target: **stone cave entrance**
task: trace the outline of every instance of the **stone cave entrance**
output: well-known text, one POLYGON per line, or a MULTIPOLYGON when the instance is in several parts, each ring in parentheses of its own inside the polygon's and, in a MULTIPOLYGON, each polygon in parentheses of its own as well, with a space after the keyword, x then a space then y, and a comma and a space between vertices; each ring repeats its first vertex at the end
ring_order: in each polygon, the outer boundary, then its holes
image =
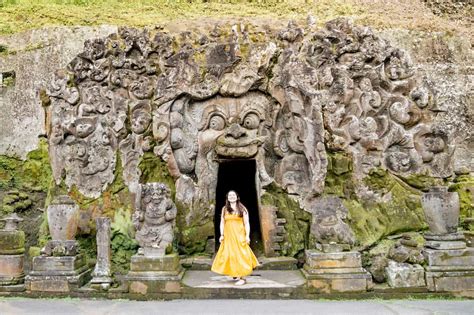
POLYGON ((259 214, 259 206, 257 190, 257 185, 256 160, 221 160, 219 165, 216 192, 216 204, 214 222, 216 241, 216 252, 219 246, 220 228, 219 230, 221 212, 222 208, 225 204, 225 199, 226 193, 230 190, 236 191, 239 196, 242 203, 246 206, 249 211, 251 247, 257 257, 264 254, 261 232, 259 214))

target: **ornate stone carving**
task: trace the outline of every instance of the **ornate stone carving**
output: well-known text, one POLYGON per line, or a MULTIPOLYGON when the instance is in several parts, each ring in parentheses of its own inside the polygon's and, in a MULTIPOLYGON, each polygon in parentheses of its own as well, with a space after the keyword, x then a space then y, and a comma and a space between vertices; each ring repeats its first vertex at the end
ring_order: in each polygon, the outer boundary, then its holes
POLYGON ((149 183, 141 185, 140 191, 137 195, 136 210, 133 215, 132 221, 136 231, 135 237, 139 244, 142 252, 146 255, 148 250, 156 252, 156 255, 164 255, 167 247, 172 243, 174 235, 173 229, 175 225, 175 221, 177 210, 170 197, 170 190, 165 184, 159 183, 149 183))
MULTIPOLYGON (((375 168, 384 168, 403 177, 417 171, 446 178, 452 174, 451 157, 454 153, 447 133, 433 123, 437 112, 430 89, 417 74, 409 55, 403 50, 393 47, 366 27, 355 26, 347 19, 335 19, 318 30, 312 23, 306 30, 291 21, 280 33, 232 26, 227 33, 220 25, 208 34, 198 34, 192 31, 173 34, 162 29, 150 30, 124 28, 104 39, 89 40, 84 46, 84 51, 71 61, 66 70, 59 70, 48 92, 52 101, 48 108, 50 152, 54 178, 58 184, 64 179, 69 188, 75 185, 83 195, 94 198, 98 197, 114 179, 116 153, 120 152, 123 169, 122 177, 132 193, 136 193, 141 174, 138 166, 143 152, 152 152, 167 163, 171 175, 176 183, 185 184, 191 196, 178 195, 176 200, 190 206, 184 222, 212 222, 219 159, 256 159, 259 189, 273 182, 295 197, 308 211, 312 211, 312 201, 323 192, 328 161, 325 150, 342 151, 352 156, 354 178, 362 178, 375 168)), ((358 187, 357 192, 367 191, 367 187, 358 187)))
POLYGON ((313 221, 311 227, 311 232, 315 237, 317 242, 321 244, 332 244, 330 243, 353 246, 355 242, 355 237, 353 232, 349 226, 345 221, 347 219, 348 211, 346 207, 342 203, 341 199, 337 197, 324 197, 312 202, 310 210, 313 215, 313 221))

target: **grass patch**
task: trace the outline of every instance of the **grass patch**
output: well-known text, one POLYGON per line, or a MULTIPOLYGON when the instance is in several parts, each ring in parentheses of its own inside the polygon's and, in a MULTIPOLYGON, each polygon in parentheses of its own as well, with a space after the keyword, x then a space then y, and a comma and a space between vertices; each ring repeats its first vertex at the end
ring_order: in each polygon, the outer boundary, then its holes
POLYGON ((319 25, 339 16, 351 16, 357 23, 369 25, 377 29, 400 28, 411 30, 434 31, 442 31, 450 33, 468 34, 472 33, 472 26, 467 15, 465 19, 450 20, 446 17, 436 15, 420 0, 294 0, 263 0, 259 1, 225 0, 216 1, 208 0, 138 0, 134 1, 92 0, 0 0, 0 34, 10 34, 46 26, 65 26, 80 25, 91 26, 104 24, 117 25, 125 25, 139 27, 161 24, 171 21, 182 21, 186 23, 193 19, 210 18, 216 18, 220 20, 228 18, 247 17, 251 18, 260 17, 285 21, 291 19, 303 21, 309 13, 316 17, 319 25))

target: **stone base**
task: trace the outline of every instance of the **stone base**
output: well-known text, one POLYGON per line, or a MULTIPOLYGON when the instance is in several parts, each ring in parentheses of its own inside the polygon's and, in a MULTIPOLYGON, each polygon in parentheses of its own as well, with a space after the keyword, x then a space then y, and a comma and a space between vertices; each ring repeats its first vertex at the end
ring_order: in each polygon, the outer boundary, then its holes
POLYGON ((86 264, 86 261, 84 256, 80 254, 76 256, 63 256, 59 257, 43 256, 33 257, 32 270, 26 278, 26 286, 28 290, 33 291, 56 292, 69 292, 77 289, 89 281, 91 271, 86 264))
POLYGON ((469 271, 456 271, 436 272, 426 271, 426 282, 429 290, 436 292, 453 292, 470 291, 474 291, 474 270, 469 271))
POLYGON ((124 280, 128 283, 129 292, 138 294, 159 293, 178 293, 182 291, 181 281, 184 275, 184 271, 180 264, 179 258, 177 254, 170 254, 160 257, 153 257, 134 255, 131 259, 131 266, 130 271, 124 280))
POLYGON ((10 293, 23 292, 26 290, 25 285, 25 284, 21 283, 23 284, 10 285, 0 286, 0 293, 10 293))
POLYGON ((470 247, 462 249, 438 250, 425 248, 424 253, 427 263, 427 270, 432 271, 454 271, 458 270, 462 271, 469 270, 474 270, 474 248, 470 247))
POLYGON ((355 292, 361 292, 366 291, 372 287, 372 277, 366 270, 361 267, 361 257, 359 252, 348 252, 326 253, 313 250, 305 250, 306 258, 306 262, 302 271, 307 280, 307 285, 320 293, 355 292))
POLYGON ((113 282, 111 277, 107 276, 93 276, 92 280, 90 282, 90 287, 96 290, 102 291, 106 291, 109 290, 112 283, 113 282))
POLYGON ((325 274, 311 274, 302 268, 303 275, 307 278, 307 285, 318 293, 334 293, 357 292, 364 292, 372 288, 372 277, 368 272, 358 273, 325 274))
POLYGON ((89 281, 91 269, 87 269, 76 275, 70 276, 72 275, 28 275, 26 278, 26 286, 27 290, 31 291, 52 292, 69 292, 74 291, 78 289, 89 281))
POLYGON ((425 273, 424 268, 419 265, 413 265, 405 263, 398 263, 394 261, 390 261, 388 266, 385 269, 387 277, 387 281, 390 287, 396 288, 417 287, 426 287, 425 278, 425 273))
POLYGON ((10 285, 14 285, 19 284, 24 282, 25 275, 23 274, 24 256, 22 253, 21 255, 0 255, 0 286, 10 285))

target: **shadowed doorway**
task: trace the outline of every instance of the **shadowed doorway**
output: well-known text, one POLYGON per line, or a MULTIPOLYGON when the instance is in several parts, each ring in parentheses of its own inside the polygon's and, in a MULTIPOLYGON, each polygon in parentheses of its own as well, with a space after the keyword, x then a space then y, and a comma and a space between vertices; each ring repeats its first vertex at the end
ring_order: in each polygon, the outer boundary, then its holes
POLYGON ((250 230, 251 232, 250 237, 251 241, 250 245, 257 257, 263 253, 263 247, 260 228, 259 214, 256 184, 256 160, 225 160, 220 162, 219 166, 216 193, 216 205, 214 222, 216 239, 216 252, 219 246, 220 229, 219 228, 222 208, 225 204, 225 196, 229 190, 235 190, 240 197, 240 200, 249 211, 250 230))

